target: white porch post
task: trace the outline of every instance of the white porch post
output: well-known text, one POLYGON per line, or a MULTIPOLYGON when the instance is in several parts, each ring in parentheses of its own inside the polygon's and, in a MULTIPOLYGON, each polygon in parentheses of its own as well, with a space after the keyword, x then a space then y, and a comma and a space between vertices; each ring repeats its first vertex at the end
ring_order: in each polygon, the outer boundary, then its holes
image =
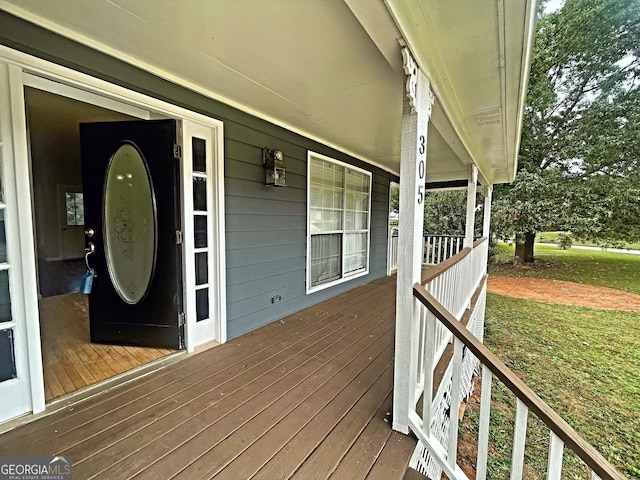
POLYGON ((484 208, 483 225, 482 236, 488 238, 489 240, 490 232, 491 209, 492 207, 492 197, 493 185, 489 185, 484 187, 484 208))
POLYGON ((476 206, 476 188, 478 173, 476 165, 471 165, 469 179, 468 178, 467 197, 466 222, 464 245, 465 249, 467 247, 472 248, 474 239, 475 210, 476 206))
POLYGON ((427 133, 433 98, 428 78, 420 70, 406 47, 402 51, 407 81, 406 85, 407 93, 403 107, 399 202, 400 206, 399 219, 396 319, 393 415, 393 428, 405 434, 409 433, 409 407, 413 397, 416 378, 416 357, 417 342, 413 341, 418 337, 418 309, 412 293, 413 285, 421 280, 421 267, 426 165, 427 133))

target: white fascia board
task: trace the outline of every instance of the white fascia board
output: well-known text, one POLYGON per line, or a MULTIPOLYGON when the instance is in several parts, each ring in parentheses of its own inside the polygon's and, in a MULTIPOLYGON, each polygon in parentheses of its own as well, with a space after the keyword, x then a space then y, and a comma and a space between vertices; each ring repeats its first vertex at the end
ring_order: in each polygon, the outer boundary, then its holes
MULTIPOLYGON (((496 176, 490 164, 478 156, 480 151, 471 135, 464 126, 466 116, 455 90, 451 87, 445 59, 437 48, 438 44, 437 39, 428 27, 430 21, 422 15, 415 21, 416 12, 421 12, 419 0, 385 0, 387 7, 420 67, 432 81, 432 88, 440 104, 442 112, 441 119, 436 114, 432 120, 437 129, 463 162, 475 164, 479 171, 479 176, 483 185, 512 180, 515 174, 527 85, 535 25, 537 0, 527 0, 520 17, 522 21, 520 28, 504 23, 504 8, 510 4, 504 0, 499 0, 495 6, 498 19, 496 35, 499 43, 501 61, 495 76, 500 83, 504 146, 505 174, 496 176), (507 95, 508 84, 505 71, 508 66, 505 62, 519 65, 515 68, 521 73, 518 79, 517 94, 507 95), (507 41, 506 35, 522 35, 521 46, 515 53, 504 48, 507 41), (516 116, 511 123, 514 127, 508 125, 506 115, 508 103, 517 104, 516 116), (416 32, 416 23, 423 25, 423 30, 416 32), (450 125, 446 126, 446 119, 450 125)), ((513 77, 509 79, 514 84, 513 77)))
POLYGON ((513 171, 509 174, 508 183, 513 182, 517 173, 517 161, 520 145, 524 111, 526 105, 526 101, 533 51, 536 30, 537 16, 538 0, 530 0, 528 4, 525 21, 525 41, 523 45, 521 70, 520 79, 520 88, 517 111, 517 124, 515 133, 516 137, 514 152, 515 159, 513 171))

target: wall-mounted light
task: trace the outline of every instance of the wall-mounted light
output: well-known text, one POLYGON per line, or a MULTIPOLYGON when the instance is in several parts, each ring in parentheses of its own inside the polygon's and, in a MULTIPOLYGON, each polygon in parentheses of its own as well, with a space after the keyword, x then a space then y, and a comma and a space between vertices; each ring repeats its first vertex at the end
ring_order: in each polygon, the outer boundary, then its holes
POLYGON ((266 171, 265 178, 265 184, 272 186, 286 186, 285 169, 283 159, 283 153, 279 150, 264 148, 263 151, 263 165, 266 171))

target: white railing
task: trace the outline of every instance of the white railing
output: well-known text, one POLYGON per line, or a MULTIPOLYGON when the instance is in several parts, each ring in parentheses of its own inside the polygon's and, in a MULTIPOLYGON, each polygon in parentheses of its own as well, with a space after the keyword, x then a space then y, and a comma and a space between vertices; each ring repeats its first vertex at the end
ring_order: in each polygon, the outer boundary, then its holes
MULTIPOLYGON (((431 431, 436 432, 440 442, 446 442, 448 419, 447 413, 451 405, 452 395, 467 397, 471 392, 472 378, 476 365, 466 361, 464 371, 464 381, 460 392, 453 392, 451 378, 454 373, 459 376, 461 372, 453 372, 451 360, 443 357, 452 340, 452 334, 446 327, 430 318, 427 308, 420 306, 419 317, 419 335, 415 340, 417 344, 417 357, 412 364, 412 377, 415 382, 409 416, 417 416, 419 398, 423 398, 422 410, 429 409, 432 415, 431 431), (430 388, 425 389, 425 378, 432 384, 436 367, 441 361, 440 369, 444 369, 445 373, 435 396, 424 395, 424 391, 431 392, 430 388)), ((422 281, 424 288, 448 309, 457 320, 462 320, 466 313, 469 324, 481 339, 484 326, 484 296, 479 301, 473 298, 485 278, 488 252, 488 241, 484 237, 474 243, 473 248, 464 248, 458 253, 426 271, 422 281)), ((422 473, 429 472, 436 478, 440 468, 418 447, 411 466, 422 465, 422 473)))
POLYGON ((398 249, 398 233, 397 229, 390 228, 388 238, 388 275, 396 271, 397 271, 398 249))
MULTIPOLYGON (((488 245, 487 240, 483 238, 475 242, 473 249, 466 248, 457 254, 427 271, 422 283, 428 291, 439 301, 459 320, 470 306, 471 299, 486 272, 488 245)), ((443 327, 438 327, 436 331, 436 347, 434 357, 436 365, 451 339, 451 334, 443 327)), ((422 334, 426 333, 426 310, 422 309, 420 317, 420 330, 422 334)), ((419 343, 417 351, 421 351, 424 344, 424 335, 420 335, 418 339, 419 343)), ((422 365, 424 359, 419 356, 419 363, 420 367, 417 371, 418 375, 422 375, 423 370, 422 365)), ((421 395, 422 391, 416 391, 417 398, 421 395)))
POLYGON ((423 264, 428 265, 436 265, 452 257, 457 254, 462 250, 464 242, 464 236, 458 235, 424 235, 423 264))
MULTIPOLYGON (((417 283, 414 287, 414 297, 428 310, 427 321, 427 341, 423 346, 427 353, 435 348, 434 332, 437 324, 444 325, 454 337, 453 354, 450 376, 451 380, 449 414, 455 421, 447 421, 445 435, 433 427, 438 419, 434 416, 438 413, 432 405, 439 399, 426 395, 421 416, 414 410, 409 413, 409 425, 438 467, 437 473, 428 472, 425 466, 422 472, 433 479, 440 479, 441 471, 449 478, 457 480, 469 480, 457 463, 458 431, 457 413, 464 395, 466 378, 464 374, 465 362, 475 364, 477 369, 482 364, 482 375, 476 469, 476 479, 486 479, 489 447, 489 432, 492 382, 494 375, 516 396, 517 402, 515 414, 510 479, 519 479, 523 477, 527 429, 527 419, 530 411, 549 428, 549 442, 546 478, 552 480, 560 480, 563 464, 563 453, 565 445, 579 457, 590 471, 590 480, 624 480, 624 476, 620 473, 555 412, 534 393, 527 385, 484 346, 479 338, 454 317, 441 302, 417 283)), ((474 299, 471 317, 479 315, 484 309, 484 298, 486 294, 485 281, 474 299)), ((433 389, 432 355, 426 355, 425 376, 423 382, 428 393, 433 389)))

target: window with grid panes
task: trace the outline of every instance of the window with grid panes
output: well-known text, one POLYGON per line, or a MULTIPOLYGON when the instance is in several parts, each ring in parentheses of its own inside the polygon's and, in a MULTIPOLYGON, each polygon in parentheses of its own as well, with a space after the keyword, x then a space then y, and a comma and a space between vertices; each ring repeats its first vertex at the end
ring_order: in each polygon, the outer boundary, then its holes
POLYGON ((370 173, 317 154, 310 153, 308 185, 309 191, 308 217, 309 225, 309 251, 308 262, 309 290, 341 281, 368 272, 371 177, 370 173))

